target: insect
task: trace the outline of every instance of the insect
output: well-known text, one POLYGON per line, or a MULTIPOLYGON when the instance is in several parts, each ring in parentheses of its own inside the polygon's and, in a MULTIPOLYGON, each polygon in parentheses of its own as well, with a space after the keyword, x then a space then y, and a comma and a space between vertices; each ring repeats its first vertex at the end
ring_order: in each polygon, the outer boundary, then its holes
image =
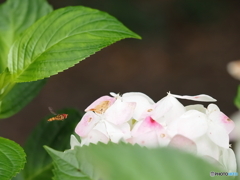
POLYGON ((67 118, 68 116, 68 114, 57 114, 52 110, 53 109, 49 107, 50 112, 56 116, 53 117, 48 119, 47 121, 52 121, 59 120, 63 120, 67 118))
POLYGON ((93 111, 99 114, 101 114, 105 112, 109 107, 110 105, 110 101, 104 101, 102 102, 96 106, 96 107, 89 110, 89 111, 93 111))

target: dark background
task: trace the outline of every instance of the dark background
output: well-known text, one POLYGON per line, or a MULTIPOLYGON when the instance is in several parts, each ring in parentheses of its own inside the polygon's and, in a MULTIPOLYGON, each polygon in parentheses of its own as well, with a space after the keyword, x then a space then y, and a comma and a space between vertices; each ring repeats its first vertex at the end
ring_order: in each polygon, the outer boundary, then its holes
MULTIPOLYGON (((52 107, 56 111, 65 107, 72 107, 83 111, 92 101, 103 95, 109 94, 109 92, 123 93, 131 91, 138 91, 146 94, 156 101, 165 96, 170 91, 175 94, 184 95, 194 95, 204 93, 210 95, 218 100, 217 104, 225 114, 230 115, 237 110, 233 103, 239 81, 235 80, 227 73, 226 68, 227 63, 233 60, 240 59, 240 0, 66 0, 49 0, 55 9, 72 5, 81 5, 105 11, 117 18, 133 31, 142 36, 142 40, 129 39, 123 40, 112 45, 95 54, 71 68, 57 75, 51 77, 46 85, 37 97, 20 112, 10 118, 6 119, 0 121, 0 136, 14 140, 22 145, 31 131, 42 118, 50 113, 47 107, 52 107)), ((180 101, 186 105, 197 102, 185 101, 180 101)))

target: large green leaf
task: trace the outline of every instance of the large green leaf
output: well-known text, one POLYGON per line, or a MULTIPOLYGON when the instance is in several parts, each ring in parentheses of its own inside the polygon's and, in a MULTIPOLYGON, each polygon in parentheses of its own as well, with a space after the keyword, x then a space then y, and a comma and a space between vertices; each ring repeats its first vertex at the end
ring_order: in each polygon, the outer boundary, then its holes
POLYGON ((0 74, 0 85, 2 85, 0 97, 0 118, 6 118, 11 116, 15 114, 21 110, 24 107, 38 94, 41 89, 45 84, 47 80, 45 79, 37 81, 32 82, 18 83, 11 83, 11 77, 8 72, 3 72, 5 73, 0 74))
POLYGON ((116 19, 106 13, 86 7, 77 6, 79 7, 67 7, 55 11, 42 18, 27 30, 24 33, 21 38, 18 39, 11 48, 8 61, 8 66, 11 74, 13 74, 16 82, 24 82, 38 80, 53 75, 70 67, 94 53, 107 46, 115 42, 125 38, 140 38, 140 37, 128 29, 116 19))
POLYGON ((52 7, 44 0, 8 0, 0 6, 0 118, 6 118, 11 116, 18 112, 34 98, 43 86, 45 84, 46 80, 28 83, 21 83, 17 84, 14 82, 12 77, 9 73, 7 66, 7 59, 10 47, 16 39, 20 37, 24 30, 25 30, 41 17, 47 14, 52 11, 52 7))
POLYGON ((52 7, 45 1, 47 0, 8 0, 0 6, 0 51, 1 49, 0 58, 0 74, 6 68, 7 64, 7 57, 10 47, 12 44, 21 33, 41 17, 47 14, 52 11, 52 7))
POLYGON ((191 154, 170 148, 149 149, 140 147, 140 146, 121 143, 120 144, 108 143, 109 144, 98 143, 97 145, 91 144, 90 146, 76 147, 72 150, 68 150, 64 152, 60 152, 45 146, 45 148, 54 160, 55 172, 55 180, 74 180, 81 179, 80 175, 85 174, 93 180, 105 179, 103 180, 121 180, 125 179, 132 180, 157 180, 161 179, 168 180, 184 180, 188 179, 201 180, 211 180, 210 173, 212 171, 217 172, 221 172, 221 170, 205 161, 191 154))
POLYGON ((63 109, 57 113, 64 113, 68 114, 68 118, 63 121, 56 121, 48 122, 47 119, 51 117, 49 116, 43 119, 30 136, 24 148, 27 155, 27 163, 24 169, 21 173, 22 177, 24 177, 24 180, 51 180, 52 176, 53 176, 52 171, 52 160, 44 149, 42 145, 46 145, 62 150, 69 148, 70 135, 73 134, 76 125, 80 120, 82 115, 76 110, 72 109, 63 109))
POLYGON ((0 179, 3 180, 8 180, 15 176, 22 168, 23 170, 24 165, 26 161, 25 156, 26 156, 22 148, 16 143, 10 140, 0 137, 0 179))

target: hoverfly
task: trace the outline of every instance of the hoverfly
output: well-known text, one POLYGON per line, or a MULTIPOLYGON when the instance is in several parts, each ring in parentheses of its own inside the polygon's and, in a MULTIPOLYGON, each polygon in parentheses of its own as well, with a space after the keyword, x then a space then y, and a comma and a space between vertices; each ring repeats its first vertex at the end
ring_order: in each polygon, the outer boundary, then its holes
POLYGON ((68 116, 68 114, 57 114, 52 110, 53 109, 49 107, 50 112, 56 116, 53 117, 48 119, 47 121, 52 121, 59 120, 63 120, 67 118, 68 116))

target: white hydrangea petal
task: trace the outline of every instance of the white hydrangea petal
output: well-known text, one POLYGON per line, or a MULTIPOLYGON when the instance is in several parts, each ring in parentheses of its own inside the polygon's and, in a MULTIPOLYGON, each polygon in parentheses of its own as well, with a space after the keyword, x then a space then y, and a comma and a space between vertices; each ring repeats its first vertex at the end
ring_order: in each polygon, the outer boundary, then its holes
POLYGON ((154 102, 151 98, 144 94, 139 92, 131 92, 129 93, 124 93, 122 96, 122 100, 125 102, 136 102, 136 107, 134 111, 133 117, 135 120, 139 120, 143 112, 144 112, 151 108, 154 103, 154 102))
POLYGON ((128 123, 120 124, 122 125, 117 125, 117 126, 113 124, 106 121, 105 123, 106 125, 108 135, 112 142, 117 143, 118 143, 120 139, 124 139, 123 140, 127 139, 131 137, 130 130, 130 125, 128 123))
POLYGON ((167 132, 171 138, 172 137, 173 137, 178 134, 178 124, 180 119, 177 119, 173 121, 167 126, 167 132))
POLYGON ((209 114, 215 111, 220 111, 219 107, 215 104, 212 104, 212 103, 208 105, 207 110, 207 114, 209 114))
POLYGON ((169 94, 167 96, 162 99, 158 101, 152 113, 152 118, 160 123, 164 123, 168 124, 172 122, 172 121, 180 116, 185 112, 185 108, 176 98, 169 94))
POLYGON ((203 105, 199 104, 194 104, 196 105, 191 105, 185 106, 186 111, 191 110, 196 110, 205 114, 206 113, 206 109, 203 105))
POLYGON ((110 92, 110 95, 116 98, 117 97, 120 95, 113 92, 110 92))
POLYGON ((170 140, 169 136, 167 136, 166 132, 164 130, 161 132, 153 131, 149 131, 149 132, 142 134, 137 135, 139 136, 133 136, 130 140, 131 143, 134 144, 138 144, 142 146, 145 146, 151 148, 162 146, 167 146, 170 140))
POLYGON ((70 138, 70 145, 71 149, 74 149, 75 146, 81 146, 81 144, 80 143, 74 135, 71 135, 70 138))
POLYGON ((216 123, 214 123, 210 121, 209 121, 208 125, 209 125, 208 133, 207 133, 209 138, 215 143, 219 146, 225 148, 229 148, 229 137, 227 131, 223 127, 216 123))
POLYGON ((81 137, 87 136, 87 135, 100 120, 100 117, 94 113, 90 111, 86 113, 85 113, 81 120, 77 125, 75 129, 75 132, 81 137))
POLYGON ((208 128, 207 118, 206 115, 198 111, 195 110, 191 110, 186 112, 181 116, 180 117, 178 121, 178 134, 180 134, 190 139, 193 139, 199 137, 203 135, 207 132, 208 128))
POLYGON ((112 123, 116 125, 119 125, 128 121, 132 118, 136 104, 135 102, 123 102, 119 99, 117 99, 113 105, 107 109, 104 115, 105 120, 112 123))
POLYGON ((151 147, 149 148, 157 147, 158 145, 158 141, 156 133, 154 131, 150 131, 150 132, 144 134, 140 134, 137 136, 132 137, 130 140, 131 143, 134 144, 139 144, 141 146, 151 147))
POLYGON ((237 171, 237 167, 236 158, 234 153, 232 149, 231 148, 225 149, 223 148, 222 152, 222 156, 221 156, 219 161, 221 162, 224 167, 225 167, 226 171, 231 172, 235 172, 237 171))
POLYGON ((106 121, 102 120, 100 121, 99 121, 93 129, 94 130, 95 130, 102 133, 103 134, 107 137, 109 138, 109 137, 106 125, 106 121))
POLYGON ((203 135, 203 136, 197 138, 193 141, 196 143, 197 147, 198 155, 203 156, 209 156, 217 160, 218 161, 219 161, 220 151, 220 147, 216 145, 213 141, 211 141, 207 135, 203 135))
POLYGON ((99 142, 108 143, 109 139, 108 137, 99 131, 94 129, 85 137, 82 137, 81 140, 81 146, 84 145, 89 145, 90 143, 97 144, 99 142))
POLYGON ((183 95, 182 96, 180 95, 170 94, 173 96, 180 99, 184 99, 196 101, 209 102, 213 102, 217 101, 217 100, 208 95, 204 94, 197 95, 193 96, 183 95))

